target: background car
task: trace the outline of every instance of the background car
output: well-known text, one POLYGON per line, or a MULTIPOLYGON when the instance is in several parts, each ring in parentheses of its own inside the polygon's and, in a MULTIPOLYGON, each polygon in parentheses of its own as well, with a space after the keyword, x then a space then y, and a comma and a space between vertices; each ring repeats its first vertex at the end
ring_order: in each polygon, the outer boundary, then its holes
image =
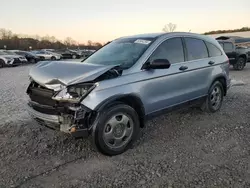
POLYGON ((45 60, 58 60, 62 59, 62 55, 60 55, 60 54, 48 51, 41 50, 39 51, 34 51, 32 52, 36 54, 36 55, 44 57, 45 60))
POLYGON ((22 63, 19 58, 14 55, 10 55, 4 52, 5 51, 0 51, 0 68, 7 66, 16 66, 22 64, 22 63))
POLYGON ((28 62, 32 63, 36 63, 45 59, 43 56, 39 56, 31 52, 24 51, 18 50, 13 50, 11 51, 19 55, 26 57, 26 58, 28 61, 28 62))
POLYGON ((232 41, 228 40, 217 40, 225 52, 229 59, 230 63, 230 65, 232 65, 235 70, 243 70, 246 65, 248 59, 248 55, 247 48, 245 47, 236 47, 234 43, 232 41))
POLYGON ((93 54, 96 50, 79 50, 82 57, 85 58, 86 58, 93 54))
POLYGON ((81 57, 81 53, 78 52, 73 50, 59 50, 55 51, 56 53, 61 54, 63 59, 79 59, 81 57))
POLYGON ((10 55, 15 58, 20 59, 18 60, 22 63, 20 64, 26 64, 28 62, 26 58, 24 56, 20 55, 17 54, 11 51, 7 50, 4 50, 2 51, 8 55, 10 55))

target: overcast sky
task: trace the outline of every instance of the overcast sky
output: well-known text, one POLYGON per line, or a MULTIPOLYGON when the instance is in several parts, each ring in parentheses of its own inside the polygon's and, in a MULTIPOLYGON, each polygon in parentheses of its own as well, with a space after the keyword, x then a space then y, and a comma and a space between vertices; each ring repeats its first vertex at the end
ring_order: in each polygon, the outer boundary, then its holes
POLYGON ((164 25, 170 22, 177 24, 177 31, 190 31, 198 33, 212 30, 225 29, 231 29, 240 28, 246 26, 250 27, 250 0, 184 0, 186 1, 175 0, 87 0, 1 0, 0 5, 0 28, 4 28, 9 29, 16 33, 35 35, 36 34, 43 36, 47 34, 52 35, 59 39, 63 39, 69 36, 80 42, 85 42, 89 40, 104 42, 121 36, 142 33, 161 32, 164 25))

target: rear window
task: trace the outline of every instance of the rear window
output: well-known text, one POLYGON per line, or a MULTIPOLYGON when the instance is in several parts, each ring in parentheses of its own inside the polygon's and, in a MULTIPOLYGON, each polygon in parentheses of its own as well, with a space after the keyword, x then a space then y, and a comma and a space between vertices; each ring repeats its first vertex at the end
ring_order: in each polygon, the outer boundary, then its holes
POLYGON ((208 42, 205 42, 207 46, 210 58, 211 57, 213 57, 222 55, 222 53, 220 49, 214 45, 208 42))
POLYGON ((233 50, 233 44, 228 42, 225 42, 224 44, 224 48, 223 48, 225 52, 232 52, 233 50))
POLYGON ((199 59, 208 58, 208 51, 206 46, 203 40, 192 38, 184 38, 186 44, 187 50, 188 61, 195 60, 199 59))

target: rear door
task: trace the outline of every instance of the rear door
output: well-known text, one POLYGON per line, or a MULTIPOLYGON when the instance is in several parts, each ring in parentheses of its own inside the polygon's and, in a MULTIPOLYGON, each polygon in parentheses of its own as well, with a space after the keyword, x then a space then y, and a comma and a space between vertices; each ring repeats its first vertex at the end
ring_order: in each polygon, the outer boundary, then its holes
POLYGON ((216 62, 211 62, 211 58, 209 56, 208 50, 206 45, 204 41, 200 39, 196 38, 188 37, 184 37, 185 46, 187 59, 186 63, 188 67, 189 75, 189 76, 185 82, 188 86, 188 88, 186 92, 186 94, 188 94, 189 99, 194 99, 207 95, 207 86, 209 81, 214 67, 213 68, 213 63, 215 63, 216 62))

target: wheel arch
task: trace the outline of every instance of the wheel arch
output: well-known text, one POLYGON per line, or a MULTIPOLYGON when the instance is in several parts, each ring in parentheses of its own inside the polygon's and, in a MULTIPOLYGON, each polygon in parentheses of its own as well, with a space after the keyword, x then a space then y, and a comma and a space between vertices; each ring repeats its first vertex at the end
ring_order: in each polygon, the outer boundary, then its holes
POLYGON ((211 86, 214 82, 218 81, 222 84, 223 88, 224 96, 226 96, 227 92, 227 86, 226 77, 222 75, 220 75, 216 77, 210 85, 211 86))
POLYGON ((241 54, 241 56, 240 54, 238 58, 244 58, 245 62, 244 64, 246 65, 247 61, 247 55, 245 54, 241 54))
POLYGON ((144 106, 140 98, 134 94, 124 94, 120 95, 116 95, 109 98, 105 100, 94 109, 94 111, 100 112, 101 111, 105 108, 109 107, 118 103, 123 103, 128 105, 134 109, 137 113, 139 118, 140 123, 140 127, 143 128, 145 125, 145 111, 144 106))

